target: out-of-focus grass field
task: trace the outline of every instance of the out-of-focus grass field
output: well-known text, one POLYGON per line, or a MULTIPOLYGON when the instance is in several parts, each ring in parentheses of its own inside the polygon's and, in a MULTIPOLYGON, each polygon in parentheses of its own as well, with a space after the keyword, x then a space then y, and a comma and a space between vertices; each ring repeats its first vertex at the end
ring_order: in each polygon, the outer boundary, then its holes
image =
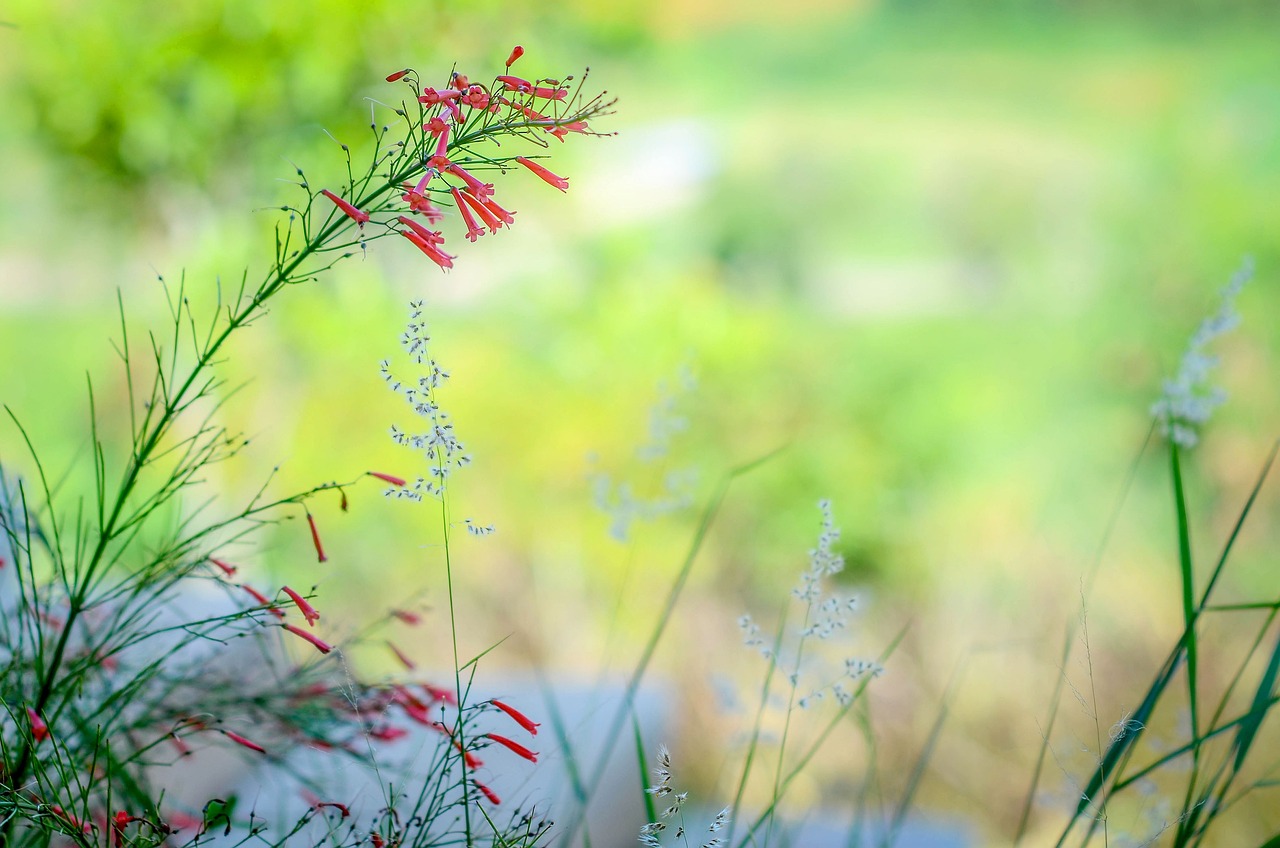
MULTIPOLYGON (((477 461, 454 481, 453 513, 498 525, 496 536, 455 545, 464 654, 507 640, 485 659, 482 674, 539 665, 564 676, 630 667, 693 531, 695 511, 637 527, 623 546, 592 506, 588 475, 600 469, 650 485, 659 473, 633 461, 659 384, 687 362, 700 379, 669 467, 697 466, 702 499, 727 468, 785 446, 776 459, 734 483, 654 668, 681 684, 679 739, 727 740, 696 757, 702 778, 714 778, 740 720, 712 714, 708 674, 760 673, 733 624, 744 609, 767 621, 794 583, 818 528, 817 498, 832 497, 844 532, 845 582, 864 598, 853 652, 872 657, 908 622, 911 629, 876 691, 888 785, 922 742, 950 673, 964 657, 965 677, 921 801, 1007 835, 1018 811, 1053 682, 1063 672, 1084 692, 1089 677, 1077 660, 1059 669, 1060 646, 1165 374, 1245 253, 1255 256, 1259 277, 1240 300, 1245 324, 1219 347, 1229 400, 1188 464, 1195 553, 1214 556, 1276 434, 1280 241, 1280 26, 1270 11, 999 4, 660 3, 509 8, 499 4, 75 2, 15 0, 0 11, 0 210, 0 397, 22 420, 56 471, 87 459, 86 370, 117 436, 123 410, 119 369, 111 362, 117 290, 136 326, 165 327, 155 276, 186 277, 196 300, 266 266, 275 214, 297 162, 317 187, 341 182, 342 158, 323 128, 363 155, 370 97, 390 97, 381 76, 409 64, 442 81, 454 61, 476 79, 496 70, 515 42, 529 51, 516 70, 539 76, 582 72, 620 98, 611 139, 570 138, 550 164, 573 181, 567 196, 514 173, 498 183, 518 225, 472 246, 451 234, 461 258, 448 276, 392 241, 285 298, 228 352, 225 422, 253 437, 241 460, 211 471, 212 490, 237 499, 256 489, 275 464, 280 493, 372 469, 411 476, 424 469, 385 437, 390 423, 414 423, 376 375, 380 358, 394 361, 407 299, 427 300, 437 355, 455 375, 442 399, 477 461)), ((439 511, 384 500, 371 484, 353 491, 351 514, 316 504, 331 561, 316 567, 303 523, 291 520, 230 554, 271 582, 318 583, 326 620, 357 623, 416 593, 443 612, 439 511)), ((1086 607, 1102 731, 1127 711, 1180 628, 1175 541, 1166 467, 1156 450, 1141 463, 1086 607)), ((1275 595, 1276 496, 1266 490, 1221 599, 1275 595)), ((447 666, 447 620, 440 613, 408 651, 428 665, 447 666)), ((836 805, 848 786, 831 777, 797 785, 798 809, 836 805)), ((10 472, 32 473, 15 429, 0 427, 0 455, 10 472)), ((1060 766, 1083 775, 1090 757, 1067 737, 1060 766)), ((1067 696, 1071 726, 1092 727, 1083 707, 1067 696)), ((1066 810, 1071 788, 1047 800, 1066 810)))

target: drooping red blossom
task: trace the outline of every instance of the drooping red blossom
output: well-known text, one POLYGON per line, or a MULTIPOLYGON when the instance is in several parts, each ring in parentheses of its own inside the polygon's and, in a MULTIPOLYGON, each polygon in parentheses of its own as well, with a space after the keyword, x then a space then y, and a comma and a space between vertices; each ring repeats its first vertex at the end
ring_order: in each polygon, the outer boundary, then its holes
POLYGON ((322 563, 327 561, 327 557, 325 554, 313 515, 308 511, 306 515, 308 521, 313 542, 315 548, 318 556, 318 562, 322 563))
POLYGON ((516 160, 550 185, 563 191, 567 191, 569 184, 568 179, 560 177, 537 163, 530 160, 520 155, 516 160))
POLYGON ((398 609, 392 609, 391 615, 403 622, 411 626, 415 626, 421 623, 422 618, 419 614, 409 611, 398 609))
POLYGON ((286 630, 302 638, 310 643, 314 646, 323 654, 328 654, 333 648, 333 646, 311 633, 291 624, 286 623, 281 625, 286 630))
POLYGON ((411 72, 411 69, 403 69, 387 76, 386 81, 390 83, 398 81, 411 72))
POLYGON ((523 713, 507 704, 497 699, 491 699, 489 703, 501 710, 514 720, 528 732, 532 735, 537 735, 540 724, 534 722, 523 713))
MULTIPOLYGON (((409 227, 421 240, 433 246, 443 244, 444 238, 440 232, 430 230, 407 216, 399 216, 397 220, 409 227)), ((402 478, 394 477, 376 472, 366 472, 372 475, 398 486, 404 486, 405 482, 402 478)))
POLYGON ((486 183, 455 163, 451 163, 444 169, 459 177, 466 183, 468 191, 478 198, 487 199, 493 195, 494 187, 492 183, 486 183))
POLYGON ((484 205, 489 212, 497 218, 509 225, 514 223, 514 213, 506 210, 491 199, 484 201, 484 205))
POLYGON ((394 643, 387 641, 387 645, 401 663, 408 670, 413 670, 418 666, 400 650, 394 643))
POLYGON ((484 229, 476 220, 469 207, 463 199, 457 188, 450 188, 451 193, 455 199, 455 203, 464 222, 467 227, 466 237, 473 243, 480 237, 484 235, 484 229))
MULTIPOLYGON (((370 471, 366 473, 394 486, 403 487, 406 485, 406 481, 402 478, 380 472, 370 471)), ((399 220, 416 229, 421 226, 410 219, 401 216, 399 220)), ((429 238, 426 234, 431 233, 423 228, 423 232, 418 234, 425 239, 429 238)))
POLYGON ((504 97, 496 97, 502 103, 524 115, 529 121, 536 122, 554 123, 552 119, 526 104, 518 103, 511 101, 504 97))
POLYGON ((309 626, 314 627, 315 621, 319 619, 320 615, 308 601, 288 586, 283 586, 282 590, 292 599, 299 610, 303 615, 309 626))
POLYGON ((228 577, 235 575, 238 569, 237 566, 230 564, 223 560, 210 557, 209 562, 211 563, 223 572, 228 577))
POLYGON ((525 52, 522 46, 518 45, 514 47, 505 63, 506 68, 510 68, 512 64, 520 58, 525 52))
POLYGON ((454 256, 445 253, 432 244, 426 241, 415 232, 405 231, 399 232, 444 270, 452 268, 454 256))
POLYGON ((409 191, 402 195, 402 199, 408 204, 411 211, 424 216, 429 223, 435 223, 443 219, 443 211, 436 207, 426 195, 416 189, 409 191))
POLYGON ((267 754, 266 749, 256 743, 233 731, 223 729, 221 732, 228 738, 234 742, 242 746, 260 753, 267 754))
POLYGON ((284 611, 273 605, 273 601, 248 584, 241 584, 241 588, 243 589, 261 605, 267 607, 267 611, 276 617, 282 619, 285 617, 284 611))
POLYGON ((431 699, 444 702, 455 706, 459 703, 457 697, 452 690, 426 683, 422 683, 421 687, 431 699))
POLYGON ((36 743, 40 743, 49 737, 50 733, 48 726, 36 711, 32 707, 27 707, 26 710, 29 720, 32 737, 36 743))
POLYGON ((494 233, 503 226, 503 222, 493 215, 483 202, 475 197, 469 191, 465 190, 460 193, 461 197, 480 218, 484 225, 488 227, 491 234, 494 233))
POLYGON ((541 98, 562 101, 568 93, 568 89, 564 88, 555 88, 534 86, 532 90, 532 96, 541 98))
POLYGON ((519 77, 507 75, 499 75, 496 79, 503 84, 506 90, 526 93, 532 91, 533 85, 529 81, 519 77))
POLYGON ((345 214, 357 223, 361 227, 370 220, 370 216, 328 190, 324 189, 320 192, 327 197, 345 214))
POLYGON ((538 753, 534 752, 522 745, 502 735, 491 733, 485 733, 485 737, 504 746, 516 754, 532 762, 537 763, 538 753))
POLYGON ((380 741, 394 741, 404 737, 408 736, 408 731, 404 729, 388 725, 368 731, 369 736, 380 741))
POLYGON ((478 781, 473 781, 475 785, 486 797, 489 801, 495 805, 500 805, 501 802, 498 796, 488 787, 484 784, 478 781))
POLYGON ((341 814, 342 819, 350 816, 350 811, 347 805, 336 802, 326 802, 308 790, 303 790, 302 794, 303 800, 310 805, 312 809, 320 812, 327 807, 337 809, 341 814))

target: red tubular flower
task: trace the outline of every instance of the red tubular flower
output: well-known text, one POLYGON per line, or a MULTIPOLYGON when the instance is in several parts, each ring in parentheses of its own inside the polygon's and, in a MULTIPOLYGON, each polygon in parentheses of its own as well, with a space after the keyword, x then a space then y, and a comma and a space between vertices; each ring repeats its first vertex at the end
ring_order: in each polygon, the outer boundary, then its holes
POLYGON ((211 563, 223 572, 228 577, 235 575, 238 569, 237 567, 219 559, 213 558, 209 558, 209 562, 211 563))
POLYGON ((410 73, 411 69, 403 69, 387 76, 385 81, 392 83, 401 79, 405 76, 410 73))
POLYGON ((48 726, 45 722, 33 708, 27 706, 26 710, 29 720, 32 736, 36 743, 40 743, 49 737, 50 733, 48 726))
POLYGON ((411 211, 417 214, 421 214, 427 219, 428 223, 435 223, 443 219, 443 213, 425 194, 415 189, 402 194, 402 198, 409 206, 411 211))
POLYGON ((241 588, 249 594, 261 605, 267 607, 267 611, 278 618, 284 619, 285 615, 283 611, 273 605, 271 600, 254 588, 247 584, 241 584, 241 588))
POLYGON ((284 585, 281 590, 286 593, 293 601, 303 615, 309 626, 314 627, 315 621, 319 619, 320 615, 308 601, 289 587, 284 585))
POLYGON ((516 160, 546 182, 562 191, 567 191, 568 187, 568 179, 560 177, 538 164, 520 155, 516 160))
POLYGON ((322 563, 328 561, 324 551, 313 516, 308 511, 306 515, 308 521, 313 542, 315 548, 318 556, 318 562, 322 563))
MULTIPOLYGON (((407 484, 404 479, 380 472, 369 471, 367 474, 397 487, 403 487, 407 484)), ((420 229, 419 236, 426 240, 430 241, 432 237, 439 235, 430 232, 423 228, 415 222, 403 216, 398 219, 416 231, 420 229)))
POLYGON ((447 160, 448 141, 451 130, 451 125, 445 124, 442 131, 437 136, 437 142, 433 160, 447 160))
POLYGON ((495 187, 490 183, 485 183, 460 166, 451 162, 445 169, 462 179, 467 185, 468 190, 476 197, 483 200, 492 196, 495 187))
POLYGON ((291 624, 282 624, 283 628, 307 641, 317 648, 323 654, 328 654, 334 647, 311 633, 291 624))
POLYGON ((403 622, 411 626, 415 626, 421 623, 422 619, 421 616, 414 612, 397 609, 392 609, 391 615, 403 622))
POLYGON ((420 686, 432 700, 441 701, 454 705, 458 704, 457 696, 450 690, 446 688, 424 683, 420 686))
POLYGON ((234 742, 242 746, 260 753, 267 754, 266 749, 246 738, 232 731, 223 729, 221 732, 228 738, 234 742))
POLYGON ((403 653, 396 645, 387 640, 387 645, 407 670, 415 670, 416 664, 403 653))
POLYGON ((497 97, 498 100, 509 107, 522 113, 529 121, 538 122, 552 122, 552 119, 527 105, 513 102, 503 97, 497 97))
POLYGON ((532 762, 536 763, 538 754, 518 743, 504 736, 492 733, 485 733, 485 737, 504 746, 516 754, 532 762))
POLYGON ((500 75, 496 79, 504 84, 504 89, 526 93, 531 91, 533 87, 529 81, 519 77, 504 75, 500 75))
POLYGON ((506 68, 510 68, 512 64, 520 58, 525 52, 522 46, 518 45, 514 47, 505 63, 506 68))
POLYGON ((489 801, 495 805, 500 805, 500 799, 491 789, 484 784, 478 781, 474 781, 475 786, 484 794, 489 801))
POLYGON ((433 116, 428 123, 423 125, 423 129, 427 131, 433 136, 437 137, 448 131, 449 125, 440 116, 433 116))
MULTIPOLYGON (((444 240, 440 232, 432 231, 423 226, 412 219, 405 216, 399 216, 398 220, 407 226, 423 241, 431 245, 443 244, 444 240)), ((406 483, 404 479, 371 471, 367 473, 394 485, 403 487, 406 483)))
POLYGON ((494 233, 503 226, 503 222, 493 215, 483 202, 475 197, 468 191, 464 191, 459 194, 465 202, 471 207, 489 229, 491 234, 494 233))
POLYGON ((484 201, 485 208, 493 215, 508 225, 514 223, 514 213, 506 210, 491 199, 484 201))
POLYGON ((408 735, 408 731, 402 728, 391 726, 385 726, 369 731, 368 735, 372 738, 382 741, 394 741, 408 735))
POLYGON ((537 735, 539 724, 534 722, 521 712, 501 701, 496 699, 491 699, 489 703, 506 713, 521 726, 532 735, 537 735))
POLYGON ((429 105, 437 105, 441 103, 445 103, 461 96, 462 92, 457 90, 447 89, 441 91, 431 87, 425 87, 422 95, 418 98, 419 102, 429 105))
POLYGON ((551 100, 562 101, 568 93, 568 89, 564 88, 559 88, 539 87, 535 86, 532 90, 532 96, 551 100))
POLYGON ((469 207, 463 199, 457 188, 450 188, 450 192, 454 197, 456 205, 467 227, 466 237, 473 243, 481 236, 484 235, 484 228, 477 223, 469 207))
POLYGON ((325 189, 320 192, 327 197, 346 215, 357 222, 361 227, 370 220, 370 216, 328 190, 325 189))
POLYGON ((414 232, 400 231, 401 235, 406 237, 426 255, 442 268, 446 270, 452 267, 453 256, 445 253, 423 239, 414 232))

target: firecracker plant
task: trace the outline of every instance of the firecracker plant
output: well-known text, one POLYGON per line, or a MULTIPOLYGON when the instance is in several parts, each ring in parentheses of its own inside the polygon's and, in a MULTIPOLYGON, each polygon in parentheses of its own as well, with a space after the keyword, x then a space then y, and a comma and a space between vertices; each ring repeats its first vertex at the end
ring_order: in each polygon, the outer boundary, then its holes
MULTIPOLYGON (((121 311, 118 343, 130 418, 127 448, 108 440, 89 384, 91 488, 82 496, 40 460, 37 434, 26 431, 17 412, 7 410, 30 455, 0 470, 0 846, 180 845, 211 841, 391 846, 437 844, 534 845, 550 827, 543 812, 501 799, 482 777, 481 748, 492 770, 538 760, 530 746, 538 726, 513 704, 469 698, 474 667, 456 662, 452 681, 422 680, 392 641, 410 676, 399 682, 353 681, 310 592, 249 579, 227 551, 259 528, 289 518, 304 518, 319 561, 326 561, 320 527, 309 505, 320 496, 346 500, 357 484, 373 480, 409 498, 444 501, 444 463, 466 461, 433 396, 446 373, 412 347, 417 315, 404 342, 411 357, 435 370, 397 388, 432 422, 428 434, 397 439, 424 452, 430 470, 414 483, 384 471, 370 471, 287 495, 273 495, 269 480, 244 506, 189 508, 210 465, 233 459, 246 442, 214 420, 225 391, 216 369, 237 333, 257 321, 281 293, 314 279, 385 236, 400 236, 444 271, 458 258, 441 227, 453 209, 469 242, 514 224, 514 214, 496 200, 493 176, 535 177, 564 192, 569 181, 541 164, 549 148, 573 135, 599 135, 594 124, 613 103, 583 90, 585 78, 520 78, 511 68, 525 51, 516 46, 499 75, 483 83, 454 71, 433 87, 408 68, 386 78, 410 92, 397 107, 374 106, 371 153, 361 168, 345 143, 346 182, 316 187, 297 169, 301 201, 283 205, 270 267, 255 286, 246 273, 236 291, 216 290, 216 311, 203 317, 190 305, 186 281, 164 284, 173 327, 146 339, 144 356, 121 311), (272 764, 296 781, 304 812, 294 820, 272 820, 232 798, 184 798, 174 769, 213 747, 272 764), (298 752, 369 763, 413 730, 429 740, 426 765, 410 779, 388 779, 379 804, 358 810, 296 764, 298 752), (300 648, 310 659, 292 662, 300 648)), ((418 623, 419 612, 397 608, 356 638, 418 623)), ((467 529, 481 535, 491 528, 468 522, 467 529)))

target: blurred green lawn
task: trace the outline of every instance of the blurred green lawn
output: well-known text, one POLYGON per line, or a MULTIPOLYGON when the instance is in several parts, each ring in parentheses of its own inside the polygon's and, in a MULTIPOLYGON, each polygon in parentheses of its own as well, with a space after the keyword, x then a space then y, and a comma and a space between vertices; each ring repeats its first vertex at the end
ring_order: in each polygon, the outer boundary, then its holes
MULTIPOLYGON (((498 525, 497 536, 457 546, 465 654, 510 637, 485 664, 592 672, 603 660, 625 669, 655 615, 693 527, 693 513, 636 529, 628 545, 614 543, 590 499, 593 468, 656 479, 633 461, 658 384, 687 362, 701 382, 684 409, 692 424, 669 464, 699 468, 703 497, 727 468, 785 446, 779 457, 734 485, 659 668, 699 693, 709 671, 746 667, 733 622, 744 608, 768 616, 795 580, 817 530, 817 498, 834 499, 853 585, 867 600, 856 650, 872 656, 909 620, 908 644, 878 689, 891 708, 916 712, 888 737, 919 745, 947 676, 967 648, 978 652, 926 800, 939 807, 995 809, 988 824, 1007 827, 1039 740, 1035 726, 1056 676, 1059 646, 1128 467, 1149 426, 1147 410, 1195 326, 1246 252, 1260 273, 1241 300, 1245 324, 1219 348, 1230 395, 1190 468, 1196 553, 1213 555, 1275 435, 1280 203, 1280 29, 1272 13, 1039 8, 873 4, 580 5, 572 9, 313 2, 15 3, 0 16, 0 144, 6 173, 0 183, 0 393, 60 469, 86 458, 86 369, 110 415, 122 413, 121 382, 110 361, 117 289, 138 325, 164 326, 156 272, 201 292, 261 268, 294 162, 318 185, 341 181, 340 153, 321 127, 359 151, 367 139, 367 97, 389 97, 380 77, 407 64, 443 79, 450 66, 484 77, 518 41, 529 51, 518 69, 542 76, 581 71, 620 98, 611 139, 571 138, 552 162, 574 185, 565 197, 511 174, 497 190, 520 214, 512 231, 466 246, 448 276, 390 241, 284 300, 230 351, 225 422, 253 437, 241 461, 213 471, 214 490, 244 498, 279 464, 279 492, 375 469, 410 476, 423 469, 385 437, 390 423, 414 423, 376 376, 379 359, 393 359, 407 299, 428 301, 437 355, 455 375, 443 398, 477 462, 457 479, 452 512, 498 525)), ((418 591, 439 612, 443 597, 438 511, 384 501, 364 485, 345 516, 330 502, 315 509, 332 559, 318 568, 297 520, 230 554, 272 578, 319 583, 327 617, 357 622, 418 591)), ((1088 608, 1103 724, 1120 717, 1179 624, 1170 500, 1159 452, 1142 465, 1088 608)), ((1228 596, 1274 592, 1274 523, 1251 527, 1228 596)), ((439 616, 412 654, 443 667, 447 623, 439 616)), ((16 431, 0 429, 4 465, 30 475, 16 431)), ((686 733, 717 732, 699 708, 686 733)))

